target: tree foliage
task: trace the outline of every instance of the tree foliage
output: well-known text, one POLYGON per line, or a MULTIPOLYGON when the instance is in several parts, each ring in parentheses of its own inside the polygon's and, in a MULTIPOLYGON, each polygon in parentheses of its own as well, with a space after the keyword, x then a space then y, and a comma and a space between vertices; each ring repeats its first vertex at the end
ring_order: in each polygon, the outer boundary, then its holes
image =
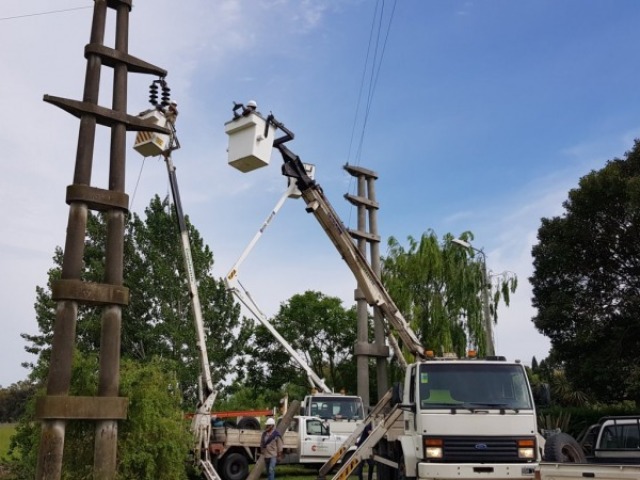
POLYGON ((633 149, 625 154, 625 158, 608 161, 605 167, 581 178, 578 187, 570 191, 567 199, 563 204, 565 211, 562 216, 543 218, 538 233, 538 243, 533 247, 534 273, 530 280, 533 286, 533 305, 539 310, 533 321, 539 331, 550 338, 553 356, 563 365, 566 375, 577 391, 582 391, 597 401, 607 403, 620 401, 632 397, 637 400, 639 390, 638 353, 640 349, 640 142, 636 141, 633 149))
POLYGON ((25 380, 13 384, 5 388, 0 388, 0 423, 11 423, 17 421, 25 412, 25 406, 28 400, 35 394, 36 386, 31 382, 25 380))
MULTIPOLYGON (((418 240, 408 236, 408 248, 403 247, 395 238, 390 237, 388 255, 383 260, 382 278, 391 296, 424 345, 438 353, 453 352, 462 356, 469 347, 475 347, 481 355, 485 353, 487 341, 483 324, 483 288, 491 288, 485 273, 484 258, 451 241, 455 238, 450 234, 445 235, 441 243, 434 231, 428 231, 418 240)), ((489 296, 491 321, 497 322, 497 305, 502 299, 508 306, 510 295, 517 286, 516 277, 502 278, 489 296)), ((471 232, 464 232, 459 238, 467 242, 473 239, 471 232)))
MULTIPOLYGON (((128 418, 118 423, 117 479, 167 479, 186 478, 185 462, 190 445, 190 433, 182 411, 182 395, 177 386, 175 375, 167 372, 166 361, 159 359, 154 359, 144 363, 132 360, 124 360, 121 366, 121 395, 129 397, 128 418)), ((32 397, 27 407, 27 414, 21 418, 11 442, 9 462, 14 479, 34 479, 40 436, 39 423, 34 421, 36 397, 32 397)), ((68 423, 65 434, 65 458, 62 475, 62 479, 92 478, 95 422, 79 421, 68 423)), ((96 395, 98 359, 96 355, 77 352, 74 359, 71 394, 76 395, 96 395)))
MULTIPOLYGON (((330 297, 315 291, 307 291, 293 296, 289 300, 281 305, 278 314, 271 319, 272 325, 291 345, 298 355, 303 358, 313 371, 325 381, 329 387, 338 391, 344 388, 348 392, 356 392, 355 365, 352 354, 356 338, 356 317, 355 308, 345 309, 338 297, 330 297)), ((264 326, 260 325, 255 330, 255 349, 249 367, 248 383, 258 388, 279 391, 285 386, 290 395, 297 397, 308 391, 309 385, 305 372, 264 326)))
MULTIPOLYGON (((196 345, 196 338, 186 276, 175 213, 166 200, 162 201, 156 195, 146 209, 144 220, 134 213, 127 223, 125 238, 124 283, 130 290, 130 303, 123 311, 121 356, 142 361, 158 356, 171 361, 185 399, 195 405, 197 380, 200 370, 199 354, 196 345)), ((220 280, 214 279, 210 273, 213 263, 213 254, 194 227, 188 223, 191 250, 205 327, 208 332, 207 347, 214 381, 219 382, 234 372, 233 358, 241 353, 250 333, 239 322, 239 308, 220 280)), ((39 356, 37 364, 33 365, 35 378, 43 378, 48 365, 56 303, 51 300, 51 282, 59 277, 63 251, 57 247, 54 257, 55 266, 49 271, 49 282, 47 288, 37 287, 36 313, 40 333, 36 335, 22 335, 29 343, 27 350, 39 356)), ((88 220, 83 280, 101 283, 104 271, 104 244, 106 224, 103 215, 91 215, 88 220)), ((81 305, 78 312, 77 347, 82 352, 91 353, 99 350, 101 308, 81 305)))
MULTIPOLYGON (((162 201, 156 196, 145 211, 145 220, 135 214, 128 219, 125 232, 124 283, 130 290, 130 303, 122 310, 121 395, 130 397, 129 419, 119 423, 118 456, 119 478, 183 478, 188 447, 184 435, 188 426, 183 420, 184 410, 193 411, 196 405, 198 378, 201 368, 187 281, 175 212, 166 199, 162 201)), ((219 386, 236 372, 235 358, 243 352, 251 332, 239 322, 239 307, 225 288, 223 282, 212 278, 213 254, 187 219, 193 261, 207 337, 207 348, 213 380, 219 386)), ((95 359, 99 353, 101 308, 83 305, 79 307, 76 340, 77 353, 71 394, 94 395, 97 384, 95 359)), ((39 330, 37 335, 21 335, 28 342, 27 350, 37 355, 30 377, 33 382, 43 384, 48 370, 56 304, 51 298, 51 284, 60 276, 63 252, 57 247, 47 287, 37 287, 36 313, 39 330)), ((65 439, 65 460, 66 478, 89 478, 92 463, 94 422, 69 422, 65 439)), ((104 248, 106 225, 104 216, 91 214, 88 218, 82 280, 101 283, 104 276, 104 248)), ((19 452, 14 467, 17 472, 29 471, 28 461, 35 467, 34 446, 40 430, 31 409, 26 415, 16 440, 15 451, 19 452)), ((20 478, 34 478, 30 473, 20 478)))

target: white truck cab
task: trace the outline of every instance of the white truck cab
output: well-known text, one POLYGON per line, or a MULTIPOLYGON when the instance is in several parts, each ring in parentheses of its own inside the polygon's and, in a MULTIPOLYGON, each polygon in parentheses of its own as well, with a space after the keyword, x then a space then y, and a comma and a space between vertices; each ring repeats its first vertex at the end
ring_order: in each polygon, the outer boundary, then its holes
POLYGON ((404 432, 397 439, 401 445, 405 476, 423 479, 471 479, 486 478, 497 479, 532 478, 540 456, 537 439, 537 426, 535 405, 524 366, 519 363, 506 362, 497 358, 493 360, 466 359, 462 360, 444 359, 418 362, 407 367, 403 394, 404 432))
POLYGON ((333 393, 313 393, 304 398, 301 409, 303 415, 319 417, 325 421, 330 428, 331 432, 337 435, 348 435, 355 430, 360 423, 364 420, 365 416, 364 408, 362 398, 358 396, 333 393))
POLYGON ((631 415, 629 416, 606 416, 600 419, 598 423, 590 427, 581 443, 586 455, 586 459, 591 463, 615 463, 640 464, 640 415, 631 415))

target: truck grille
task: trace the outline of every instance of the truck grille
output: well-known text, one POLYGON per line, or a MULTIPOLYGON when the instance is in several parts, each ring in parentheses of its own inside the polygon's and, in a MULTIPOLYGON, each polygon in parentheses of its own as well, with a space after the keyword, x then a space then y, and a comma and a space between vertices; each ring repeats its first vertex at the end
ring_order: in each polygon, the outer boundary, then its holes
POLYGON ((472 438, 464 437, 452 437, 440 437, 443 441, 443 458, 436 461, 444 463, 527 463, 532 460, 523 459, 518 457, 517 438, 513 437, 476 437, 472 438))

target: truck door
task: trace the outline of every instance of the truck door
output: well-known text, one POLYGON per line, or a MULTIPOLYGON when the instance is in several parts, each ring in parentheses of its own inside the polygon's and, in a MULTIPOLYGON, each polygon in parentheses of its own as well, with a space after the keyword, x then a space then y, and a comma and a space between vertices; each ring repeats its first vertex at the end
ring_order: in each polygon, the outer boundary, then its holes
POLYGON ((301 428, 300 432, 301 452, 300 462, 304 463, 322 461, 327 459, 335 452, 337 447, 336 443, 335 436, 331 434, 328 427, 319 419, 315 418, 311 419, 307 419, 300 424, 301 428))

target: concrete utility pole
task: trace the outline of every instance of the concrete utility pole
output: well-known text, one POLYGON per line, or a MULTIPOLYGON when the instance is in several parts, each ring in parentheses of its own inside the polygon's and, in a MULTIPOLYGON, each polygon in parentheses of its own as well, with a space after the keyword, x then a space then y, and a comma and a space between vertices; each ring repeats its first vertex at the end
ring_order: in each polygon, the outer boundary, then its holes
MULTIPOLYGON (((383 318, 378 308, 374 306, 374 344, 369 344, 369 335, 368 320, 369 316, 368 305, 361 291, 358 287, 354 294, 357 305, 357 342, 354 350, 357 361, 357 375, 358 395, 362 398, 365 405, 371 405, 369 390, 369 358, 377 358, 377 382, 378 398, 382 397, 388 389, 388 376, 386 359, 389 355, 389 350, 386 345, 383 318)), ((344 169, 358 180, 357 196, 346 194, 344 198, 357 207, 358 215, 357 230, 349 230, 350 235, 357 241, 358 250, 366 257, 366 244, 370 244, 370 263, 373 271, 379 278, 381 270, 379 248, 380 238, 378 234, 377 213, 379 206, 376 200, 375 191, 375 181, 378 177, 376 172, 360 167, 345 164, 344 169), (367 212, 369 223, 369 232, 366 231, 367 225, 367 212)))
POLYGON ((128 71, 165 77, 167 71, 128 55, 129 16, 133 0, 95 0, 90 41, 85 47, 86 71, 83 97, 81 101, 45 95, 43 99, 80 119, 73 184, 67 187, 66 196, 69 212, 61 278, 52 284, 52 297, 57 304, 46 393, 37 403, 36 416, 43 422, 36 474, 37 479, 57 479, 61 477, 66 423, 75 420, 91 420, 95 422, 94 479, 103 480, 116 478, 117 420, 126 419, 128 399, 118 396, 119 383, 122 307, 129 303, 129 290, 123 286, 123 259, 125 216, 128 211, 128 196, 125 191, 126 131, 153 131, 168 134, 168 130, 154 126, 126 113, 128 71), (98 397, 81 397, 69 395, 79 305, 102 306, 98 397), (82 280, 84 245, 89 210, 105 212, 107 224, 104 279, 102 283, 93 283, 82 280), (108 189, 90 186, 97 124, 111 129, 111 138, 108 189), (101 66, 113 67, 113 99, 111 108, 98 106, 101 66), (108 8, 114 10, 116 15, 115 49, 103 45, 108 8))

